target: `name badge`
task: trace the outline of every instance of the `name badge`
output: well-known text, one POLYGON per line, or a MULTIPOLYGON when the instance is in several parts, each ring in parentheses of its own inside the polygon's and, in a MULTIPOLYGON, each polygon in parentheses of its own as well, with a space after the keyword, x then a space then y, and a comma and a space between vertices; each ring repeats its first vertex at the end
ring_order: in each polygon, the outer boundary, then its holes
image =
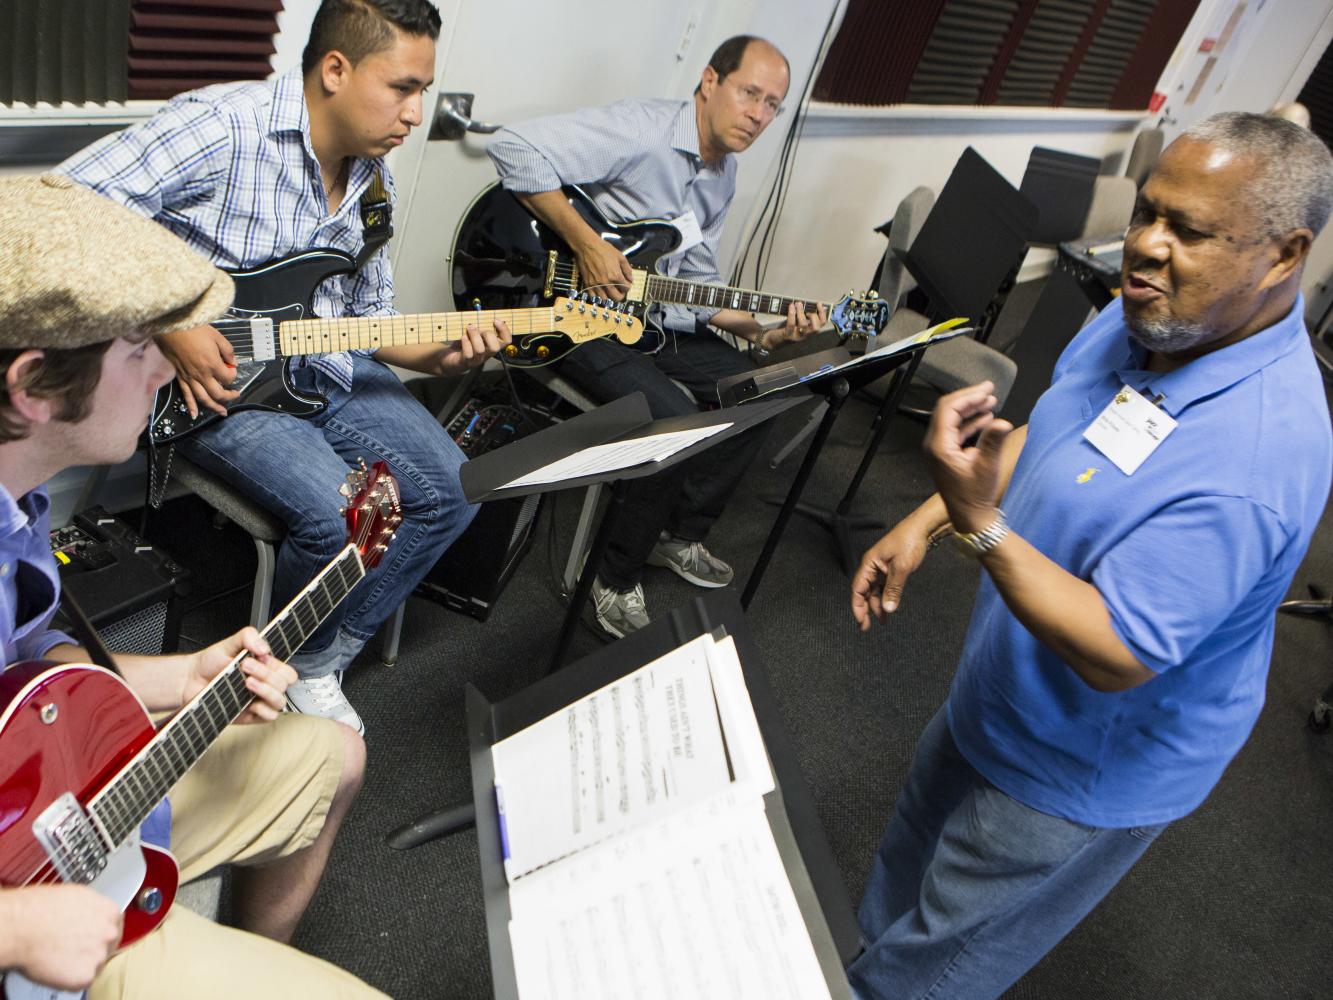
POLYGON ((1177 421, 1129 386, 1123 386, 1110 403, 1084 432, 1083 437, 1127 475, 1132 475, 1178 425, 1177 421))
POLYGON ((690 209, 668 223, 681 234, 681 242, 672 255, 684 252, 703 241, 703 234, 696 216, 694 212, 690 209))

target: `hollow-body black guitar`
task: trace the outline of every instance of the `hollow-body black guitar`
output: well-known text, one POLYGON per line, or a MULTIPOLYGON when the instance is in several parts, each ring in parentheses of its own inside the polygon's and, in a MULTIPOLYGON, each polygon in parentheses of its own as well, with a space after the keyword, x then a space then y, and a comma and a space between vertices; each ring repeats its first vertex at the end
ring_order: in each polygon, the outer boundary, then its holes
MULTIPOLYGON (((484 189, 467 210, 455 236, 451 275, 456 307, 462 309, 474 306, 518 308, 577 293, 582 287, 578 266, 563 238, 529 212, 517 198, 496 182, 484 189)), ((678 251, 682 240, 680 231, 668 221, 656 219, 617 223, 608 219, 581 188, 570 185, 563 190, 572 206, 595 231, 629 260, 635 274, 622 306, 644 320, 648 334, 635 344, 640 350, 656 350, 664 340, 661 330, 648 312, 655 303, 743 310, 760 314, 785 315, 793 302, 801 302, 809 312, 818 304, 812 300, 674 278, 657 273, 660 260, 678 251)), ((891 310, 873 291, 860 296, 853 291, 828 307, 831 322, 842 336, 873 336, 883 330, 891 310)), ((591 287, 588 292, 605 297, 605 293, 591 287)))
MULTIPOLYGON (((529 367, 549 363, 576 345, 610 334, 627 344, 640 339, 643 322, 616 303, 597 303, 565 296, 542 308, 511 308, 460 312, 324 319, 314 315, 311 304, 315 290, 326 278, 355 270, 354 258, 336 249, 314 249, 276 260, 252 269, 230 272, 236 287, 235 301, 228 314, 213 324, 231 344, 235 352, 236 376, 230 387, 240 395, 227 405, 228 412, 261 409, 308 417, 324 409, 326 398, 296 389, 288 379, 286 358, 403 345, 452 342, 463 338, 467 324, 487 329, 495 319, 507 322, 514 341, 504 352, 507 363, 529 367)), ((147 433, 154 443, 167 444, 222 418, 204 407, 192 419, 175 379, 157 394, 147 433)))

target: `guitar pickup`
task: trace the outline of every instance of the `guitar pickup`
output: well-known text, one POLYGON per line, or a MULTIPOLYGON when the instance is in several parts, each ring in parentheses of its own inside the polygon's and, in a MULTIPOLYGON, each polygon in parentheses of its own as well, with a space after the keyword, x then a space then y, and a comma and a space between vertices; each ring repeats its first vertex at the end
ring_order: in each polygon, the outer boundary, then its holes
POLYGON ((251 349, 251 356, 254 361, 271 361, 277 357, 274 336, 274 325, 271 318, 264 316, 255 316, 250 319, 251 349))

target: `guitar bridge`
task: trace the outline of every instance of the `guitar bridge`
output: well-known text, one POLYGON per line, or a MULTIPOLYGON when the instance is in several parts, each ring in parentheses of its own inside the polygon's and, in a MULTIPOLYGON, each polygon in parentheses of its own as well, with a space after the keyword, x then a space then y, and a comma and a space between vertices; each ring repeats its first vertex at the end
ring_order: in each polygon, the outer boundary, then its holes
POLYGON ((92 882, 107 866, 107 852, 102 839, 88 814, 69 791, 53 801, 33 822, 33 834, 51 861, 62 881, 74 884, 87 884, 92 882))

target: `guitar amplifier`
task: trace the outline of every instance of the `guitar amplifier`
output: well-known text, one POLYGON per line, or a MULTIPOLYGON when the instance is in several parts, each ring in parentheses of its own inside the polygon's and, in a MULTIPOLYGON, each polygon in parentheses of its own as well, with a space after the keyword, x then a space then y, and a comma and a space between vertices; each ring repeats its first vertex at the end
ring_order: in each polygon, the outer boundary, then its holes
MULTIPOLYGON (((176 652, 180 633, 181 603, 189 573, 166 553, 142 540, 133 530, 98 506, 77 514, 68 526, 50 532, 51 550, 58 563, 62 588, 74 597, 110 651, 149 654, 176 652)), ((69 622, 58 612, 54 626, 74 635, 69 622)))
MULTIPOLYGON (((525 497, 505 499, 482 504, 471 524, 445 553, 417 587, 415 594, 484 622, 529 547, 543 496, 536 494, 525 497)), ((515 407, 474 396, 450 421, 445 429, 469 458, 484 454, 530 432, 527 422, 515 407)), ((543 414, 530 408, 528 417, 546 427, 550 422, 543 414)))

